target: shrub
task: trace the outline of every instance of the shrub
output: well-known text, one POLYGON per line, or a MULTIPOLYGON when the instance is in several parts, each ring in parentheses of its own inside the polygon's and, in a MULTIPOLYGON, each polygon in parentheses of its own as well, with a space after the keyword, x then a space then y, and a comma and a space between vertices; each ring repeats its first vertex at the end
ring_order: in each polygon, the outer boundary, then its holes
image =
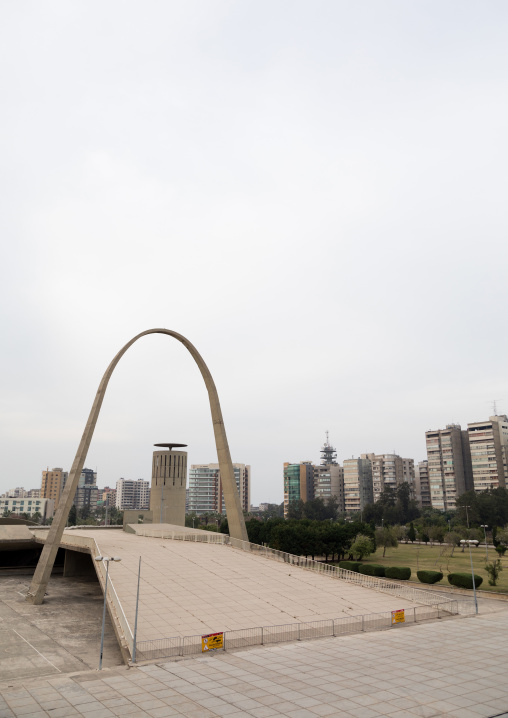
POLYGON ((359 573, 372 576, 383 577, 385 576, 385 567, 381 565, 377 564, 361 564, 358 570, 359 573))
POLYGON ((495 547, 496 552, 501 556, 505 556, 504 555, 506 552, 508 547, 504 545, 500 544, 495 547))
POLYGON ((500 573, 503 569, 500 558, 490 563, 486 564, 485 569, 489 575, 489 579, 488 583, 492 586, 496 586, 500 573))
POLYGON ((385 567, 385 577, 394 579, 405 580, 409 580, 411 576, 411 567, 404 567, 396 566, 394 567, 385 567))
MULTIPOLYGON (((451 585, 462 588, 469 589, 473 589, 473 584, 472 575, 469 573, 452 573, 448 575, 448 580, 451 585)), ((474 576, 475 586, 477 588, 480 586, 484 579, 480 576, 475 574, 474 576)))
POLYGON ((417 570, 417 576, 420 582, 429 584, 433 584, 443 579, 443 573, 441 572, 429 570, 417 570))
POLYGON ((341 568, 352 571, 357 572, 359 571, 359 568, 362 564, 359 562, 354 561, 350 561, 344 560, 346 561, 340 561, 338 565, 341 568))

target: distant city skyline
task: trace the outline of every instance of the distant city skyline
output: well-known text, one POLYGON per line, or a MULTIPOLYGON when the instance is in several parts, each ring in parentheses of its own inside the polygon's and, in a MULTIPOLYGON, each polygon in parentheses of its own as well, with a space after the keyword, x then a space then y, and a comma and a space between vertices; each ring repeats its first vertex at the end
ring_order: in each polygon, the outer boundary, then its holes
MULTIPOLYGON (((217 385, 232 461, 249 463, 254 473, 251 501, 281 503, 280 470, 285 461, 317 460, 326 429, 341 461, 367 452, 425 459, 425 431, 489 418, 495 399, 498 414, 508 413, 507 337, 505 325, 508 216, 505 209, 506 167, 508 163, 508 4, 495 0, 478 3, 384 0, 281 3, 188 0, 184 3, 63 3, 4 3, 0 10, 0 39, 7 62, 0 68, 3 112, 0 234, 3 240, 0 267, 2 366, 0 380, 0 493, 15 485, 36 486, 42 469, 61 466, 70 470, 100 379, 115 354, 135 333, 161 326, 186 335, 205 359, 217 385)), ((188 444, 189 464, 217 461, 205 386, 185 348, 154 335, 133 346, 113 375, 86 461, 104 485, 114 486, 120 477, 149 479, 152 443, 172 440, 188 444)))
MULTIPOLYGON (((368 456, 363 452, 357 455, 346 456, 342 454, 344 458, 341 458, 340 447, 337 447, 329 431, 326 430, 321 433, 325 437, 325 442, 321 441, 318 448, 314 450, 314 457, 301 458, 295 461, 300 462, 309 461, 316 466, 322 461, 323 453, 323 447, 328 440, 332 449, 337 452, 337 461, 342 467, 344 460, 358 459, 362 456, 368 456), (318 459, 315 454, 320 454, 318 459)), ((282 504, 284 500, 284 490, 279 486, 280 492, 278 496, 275 491, 268 497, 264 494, 262 489, 257 486, 255 482, 249 481, 249 492, 256 498, 251 498, 250 504, 255 505, 261 502, 282 504)), ((428 429, 423 435, 424 454, 421 458, 417 456, 412 456, 405 460, 413 460, 414 464, 413 471, 417 466, 417 464, 427 460, 427 455, 426 440, 427 434, 442 431, 448 426, 453 424, 460 425, 466 433, 468 424, 474 425, 479 424, 490 423, 490 418, 488 417, 482 420, 470 421, 462 425, 455 422, 448 422, 439 429, 428 429)), ((33 482, 33 486, 26 480, 17 484, 18 487, 23 486, 27 491, 31 489, 41 489, 41 484, 40 480, 33 482)), ((0 493, 3 494, 16 485, 16 482, 10 482, 9 486, 0 476, 0 493)), ((116 481, 121 477, 100 480, 98 484, 99 488, 106 487, 110 484, 116 485, 116 481)), ((505 443, 508 442, 508 430, 499 428, 503 434, 505 443)), ((285 463, 284 459, 278 469, 278 479, 280 485, 280 469, 285 463)), ((54 471, 63 471, 58 467, 57 469, 48 469, 50 477, 54 471)), ((205 462, 196 462, 195 466, 205 466, 205 462)), ((382 452, 377 456, 392 454, 393 452, 382 452)), ((190 469, 187 478, 187 488, 189 488, 190 469)), ((47 494, 52 498, 56 498, 55 493, 47 494)), ((434 501, 437 508, 444 508, 446 505, 440 506, 434 501)), ((233 462, 237 466, 241 466, 241 464, 233 462)), ((477 481, 476 487, 481 488, 477 481)), ((43 476, 47 472, 43 469, 43 476)), ((209 466, 216 465, 210 462, 209 466)), ((501 418, 503 414, 496 415, 501 418)), ((62 473, 66 475, 68 471, 62 473)), ((98 476, 97 470, 95 475, 98 476)), ((394 452, 399 456, 398 452, 394 452)), ((129 475, 133 475, 132 471, 129 475)))

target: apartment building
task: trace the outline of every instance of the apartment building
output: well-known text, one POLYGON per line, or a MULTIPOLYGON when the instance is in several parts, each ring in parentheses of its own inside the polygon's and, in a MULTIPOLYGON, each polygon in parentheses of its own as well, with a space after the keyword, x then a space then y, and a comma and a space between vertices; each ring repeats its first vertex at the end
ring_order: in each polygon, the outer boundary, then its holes
POLYGON ((415 498, 415 464, 414 459, 402 458, 402 480, 409 485, 410 491, 410 498, 413 499, 415 498))
POLYGON ((103 505, 108 506, 116 506, 116 488, 110 488, 108 485, 99 491, 99 501, 102 501, 103 505))
POLYGON ((96 484, 97 480, 97 473, 91 469, 83 468, 80 476, 78 480, 78 486, 74 498, 74 504, 77 510, 87 507, 92 511, 96 509, 99 499, 99 490, 96 484))
POLYGON ((55 510, 58 506, 59 500, 68 477, 68 472, 64 471, 61 467, 55 467, 50 472, 49 467, 46 471, 42 471, 41 498, 46 498, 54 501, 55 510))
POLYGON ((432 507, 443 510, 454 509, 456 505, 456 499, 466 491, 473 488, 473 477, 470 469, 471 461, 467 435, 458 424, 448 424, 445 429, 426 431, 426 442, 428 462, 428 475, 431 503, 432 507))
POLYGON ((372 466, 372 472, 373 492, 374 502, 378 501, 382 493, 385 488, 391 488, 395 490, 399 484, 403 483, 403 461, 401 457, 395 454, 382 454, 380 455, 374 455, 371 460, 372 466))
POLYGON ((484 491, 491 488, 506 487, 508 476, 507 456, 508 452, 508 417, 504 415, 490 416, 489 421, 472 423, 468 424, 467 432, 468 436, 471 456, 472 478, 475 491, 484 491))
POLYGON ((326 500, 332 497, 336 497, 338 504, 338 511, 343 512, 345 507, 344 504, 344 469, 338 464, 332 464, 328 465, 321 465, 314 468, 314 497, 326 500))
POLYGON ((428 460, 418 462, 415 472, 415 495, 414 497, 420 507, 423 508, 432 506, 429 481, 429 475, 428 460))
POLYGON ((284 515, 286 518, 290 503, 301 500, 305 502, 314 498, 314 466, 311 461, 304 461, 300 463, 284 463, 284 515))
MULTIPOLYGON (((189 485, 186 498, 186 507, 188 512, 194 512, 198 515, 209 513, 224 513, 225 509, 219 463, 214 463, 208 464, 193 464, 190 469, 189 476, 189 485)), ((241 505, 244 511, 249 511, 250 505, 251 473, 251 467, 242 463, 233 463, 233 467, 237 488, 239 492, 241 505)))
POLYGON ((19 498, 28 496, 29 492, 24 489, 24 487, 17 487, 7 491, 3 494, 0 495, 0 498, 19 498))
POLYGON ((374 456, 365 454, 358 458, 353 458, 344 460, 343 465, 344 487, 344 503, 346 512, 358 512, 362 511, 365 505, 373 502, 372 465, 371 459, 367 456, 374 456))
POLYGON ((54 516, 54 500, 45 498, 18 497, 18 498, 9 497, 7 498, 0 498, 0 514, 10 512, 14 514, 27 514, 30 516, 39 513, 43 521, 54 516))
POLYGON ((134 480, 127 480, 121 477, 116 483, 116 508, 123 510, 148 510, 150 505, 150 482, 142 479, 134 480))

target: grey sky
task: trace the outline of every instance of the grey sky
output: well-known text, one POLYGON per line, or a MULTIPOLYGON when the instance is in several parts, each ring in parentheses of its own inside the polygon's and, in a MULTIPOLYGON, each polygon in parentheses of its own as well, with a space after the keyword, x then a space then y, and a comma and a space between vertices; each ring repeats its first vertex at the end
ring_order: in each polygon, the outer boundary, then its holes
MULTIPOLYGON (((70 467, 101 375, 117 350, 137 332, 160 325, 185 334, 196 346, 215 375, 233 459, 253 465, 252 501, 282 501, 282 462, 317 458, 326 428, 342 459, 369 450, 425 459, 424 430, 486 418, 496 398, 499 412, 508 412, 506 305, 507 235, 508 7, 505 2, 318 2, 225 2, 175 2, 3 2, 0 7, 1 96, 2 290, 1 454, 0 492, 17 485, 36 487, 45 466, 70 467)), ((99 485, 113 485, 119 477, 149 478, 153 442, 188 442, 190 463, 216 461, 205 387, 186 349, 166 337, 147 337, 128 351, 112 379, 86 464, 99 470, 99 485)))

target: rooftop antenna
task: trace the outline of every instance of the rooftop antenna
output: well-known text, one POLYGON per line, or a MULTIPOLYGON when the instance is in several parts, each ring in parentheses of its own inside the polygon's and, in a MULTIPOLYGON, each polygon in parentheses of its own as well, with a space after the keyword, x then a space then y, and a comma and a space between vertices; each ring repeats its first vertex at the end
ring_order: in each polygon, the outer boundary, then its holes
POLYGON ((496 416, 497 416, 497 406, 496 401, 498 400, 493 400, 492 407, 493 411, 493 415, 496 416))
POLYGON ((329 433, 327 429, 325 433, 326 437, 326 440, 320 452, 321 454, 321 466, 337 465, 337 453, 335 448, 329 444, 329 433))

